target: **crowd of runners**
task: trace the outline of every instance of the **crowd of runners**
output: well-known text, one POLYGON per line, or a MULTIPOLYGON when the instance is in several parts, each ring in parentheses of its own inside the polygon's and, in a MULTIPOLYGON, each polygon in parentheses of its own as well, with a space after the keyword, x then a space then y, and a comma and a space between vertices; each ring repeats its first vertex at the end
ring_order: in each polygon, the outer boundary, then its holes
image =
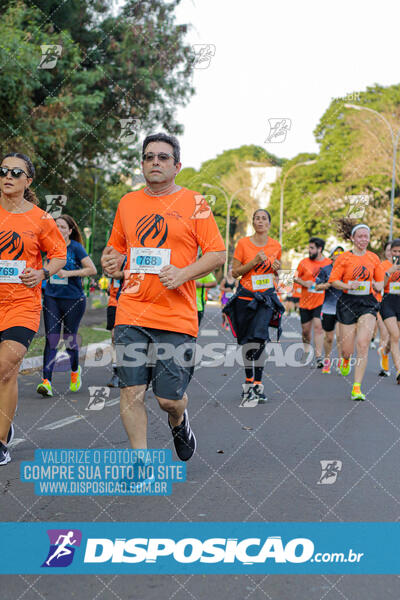
MULTIPOLYGON (((167 420, 178 457, 186 462, 196 450, 196 439, 189 422, 187 388, 194 372, 195 343, 204 314, 208 290, 219 286, 213 272, 220 270, 226 259, 224 243, 209 205, 200 194, 174 183, 181 166, 179 142, 172 136, 156 133, 143 140, 142 166, 146 187, 124 195, 119 204, 108 243, 101 257, 102 270, 111 280, 106 325, 112 336, 112 376, 107 385, 120 388, 120 414, 132 449, 147 448, 147 418, 145 395, 150 386, 167 420)), ((380 376, 390 376, 389 353, 395 368, 395 383, 400 384, 399 324, 400 320, 400 238, 387 243, 383 261, 370 249, 370 226, 344 218, 337 221, 337 233, 344 241, 325 254, 325 239, 314 236, 309 239, 308 257, 300 261, 290 283, 282 281, 281 244, 269 236, 272 215, 265 209, 257 209, 252 216, 253 234, 238 240, 226 274, 219 285, 222 308, 222 328, 230 330, 241 347, 244 369, 240 407, 253 407, 267 402, 268 391, 263 384, 263 372, 271 327, 280 339, 284 313, 299 312, 304 350, 299 363, 321 369, 322 375, 329 375, 335 363, 331 355, 336 336, 337 370, 346 378, 353 366, 352 400, 366 400, 361 388, 370 349, 379 328, 378 369, 380 376)), ((0 438, 0 466, 12 460, 8 446, 14 436, 13 422, 18 400, 18 371, 38 327, 42 309, 46 335, 42 379, 36 391, 44 396, 53 396, 52 377, 61 331, 71 365, 70 391, 75 393, 83 386, 77 335, 86 304, 81 278, 95 276, 96 267, 84 248, 79 227, 72 217, 64 214, 55 220, 37 206, 38 200, 30 188, 36 174, 31 160, 25 154, 11 153, 2 158, 0 169, 0 438)))

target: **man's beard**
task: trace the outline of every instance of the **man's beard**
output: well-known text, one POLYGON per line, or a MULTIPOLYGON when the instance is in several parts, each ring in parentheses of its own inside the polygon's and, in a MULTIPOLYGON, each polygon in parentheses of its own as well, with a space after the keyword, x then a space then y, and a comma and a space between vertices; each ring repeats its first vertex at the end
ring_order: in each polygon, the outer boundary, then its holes
POLYGON ((317 258, 318 254, 318 252, 314 253, 309 252, 309 256, 310 260, 315 260, 317 258))

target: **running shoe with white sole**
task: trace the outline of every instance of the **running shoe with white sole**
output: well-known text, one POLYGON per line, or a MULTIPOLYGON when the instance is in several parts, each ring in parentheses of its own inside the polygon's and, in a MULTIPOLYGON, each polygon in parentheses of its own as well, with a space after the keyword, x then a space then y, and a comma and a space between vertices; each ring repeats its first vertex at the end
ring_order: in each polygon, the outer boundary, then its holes
POLYGON ((324 360, 322 372, 324 374, 330 374, 331 372, 331 362, 329 358, 325 358, 324 360))
POLYGON ((243 390, 241 394, 241 402, 239 407, 254 407, 258 405, 258 400, 254 392, 254 385, 251 383, 246 383, 242 385, 243 390))
POLYGON ((74 392, 78 392, 80 389, 82 385, 81 376, 81 366, 78 366, 78 371, 74 372, 71 372, 70 391, 74 392))
POLYGON ((352 391, 351 394, 351 399, 357 401, 364 401, 366 397, 365 394, 362 393, 360 387, 360 385, 353 385, 352 391))
POLYGON ((1 442, 0 443, 0 465, 4 465, 10 462, 11 461, 11 457, 7 446, 1 442))
POLYGON ((176 452, 180 460, 185 461, 189 460, 193 455, 196 449, 196 438, 190 426, 187 409, 185 409, 183 416, 183 420, 181 424, 175 427, 172 427, 168 418, 168 423, 171 429, 176 452))
POLYGON ((48 379, 43 379, 41 383, 37 386, 37 393, 38 393, 44 396, 53 396, 52 387, 51 383, 48 379))
POLYGON ((263 404, 267 402, 267 399, 264 393, 264 385, 262 384, 255 384, 253 387, 252 391, 259 404, 263 404))

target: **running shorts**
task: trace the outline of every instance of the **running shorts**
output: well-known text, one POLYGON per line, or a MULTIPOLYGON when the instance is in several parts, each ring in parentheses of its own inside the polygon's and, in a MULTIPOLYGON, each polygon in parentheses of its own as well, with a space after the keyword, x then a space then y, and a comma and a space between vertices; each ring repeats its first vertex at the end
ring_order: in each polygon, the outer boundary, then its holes
POLYGON ((379 309, 379 303, 373 295, 371 294, 363 296, 356 296, 343 293, 337 303, 337 318, 340 323, 348 325, 356 323, 361 316, 365 314, 370 314, 376 316, 379 309))
POLYGON ((117 306, 107 306, 107 320, 106 329, 110 331, 114 328, 115 322, 116 310, 117 306))
POLYGON ((300 306, 300 319, 302 324, 304 324, 310 321, 314 318, 320 318, 322 306, 322 303, 321 305, 312 309, 308 309, 302 308, 300 306))
POLYGON ((385 294, 381 303, 380 312, 383 320, 392 317, 396 317, 397 321, 400 321, 400 295, 394 294, 385 294))
POLYGON ((20 343, 24 345, 28 349, 36 332, 32 330, 22 326, 15 326, 4 330, 0 332, 0 343, 6 340, 15 341, 20 343))
POLYGON ((321 321, 323 330, 327 332, 330 332, 334 330, 337 320, 336 314, 332 314, 322 313, 321 316, 321 321))
POLYGON ((195 358, 195 348, 196 338, 184 333, 174 332, 151 328, 127 325, 116 325, 114 335, 117 357, 117 371, 120 381, 120 388, 141 385, 149 385, 152 381, 152 388, 155 395, 164 399, 178 400, 182 398, 193 375, 195 358))

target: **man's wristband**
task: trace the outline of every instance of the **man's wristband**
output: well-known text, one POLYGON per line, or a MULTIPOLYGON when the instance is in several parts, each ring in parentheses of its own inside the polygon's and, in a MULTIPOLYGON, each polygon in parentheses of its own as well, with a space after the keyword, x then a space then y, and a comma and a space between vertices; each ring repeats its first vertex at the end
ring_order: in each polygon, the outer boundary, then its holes
POLYGON ((44 268, 42 268, 44 274, 44 278, 46 281, 50 279, 50 274, 48 270, 44 268))

